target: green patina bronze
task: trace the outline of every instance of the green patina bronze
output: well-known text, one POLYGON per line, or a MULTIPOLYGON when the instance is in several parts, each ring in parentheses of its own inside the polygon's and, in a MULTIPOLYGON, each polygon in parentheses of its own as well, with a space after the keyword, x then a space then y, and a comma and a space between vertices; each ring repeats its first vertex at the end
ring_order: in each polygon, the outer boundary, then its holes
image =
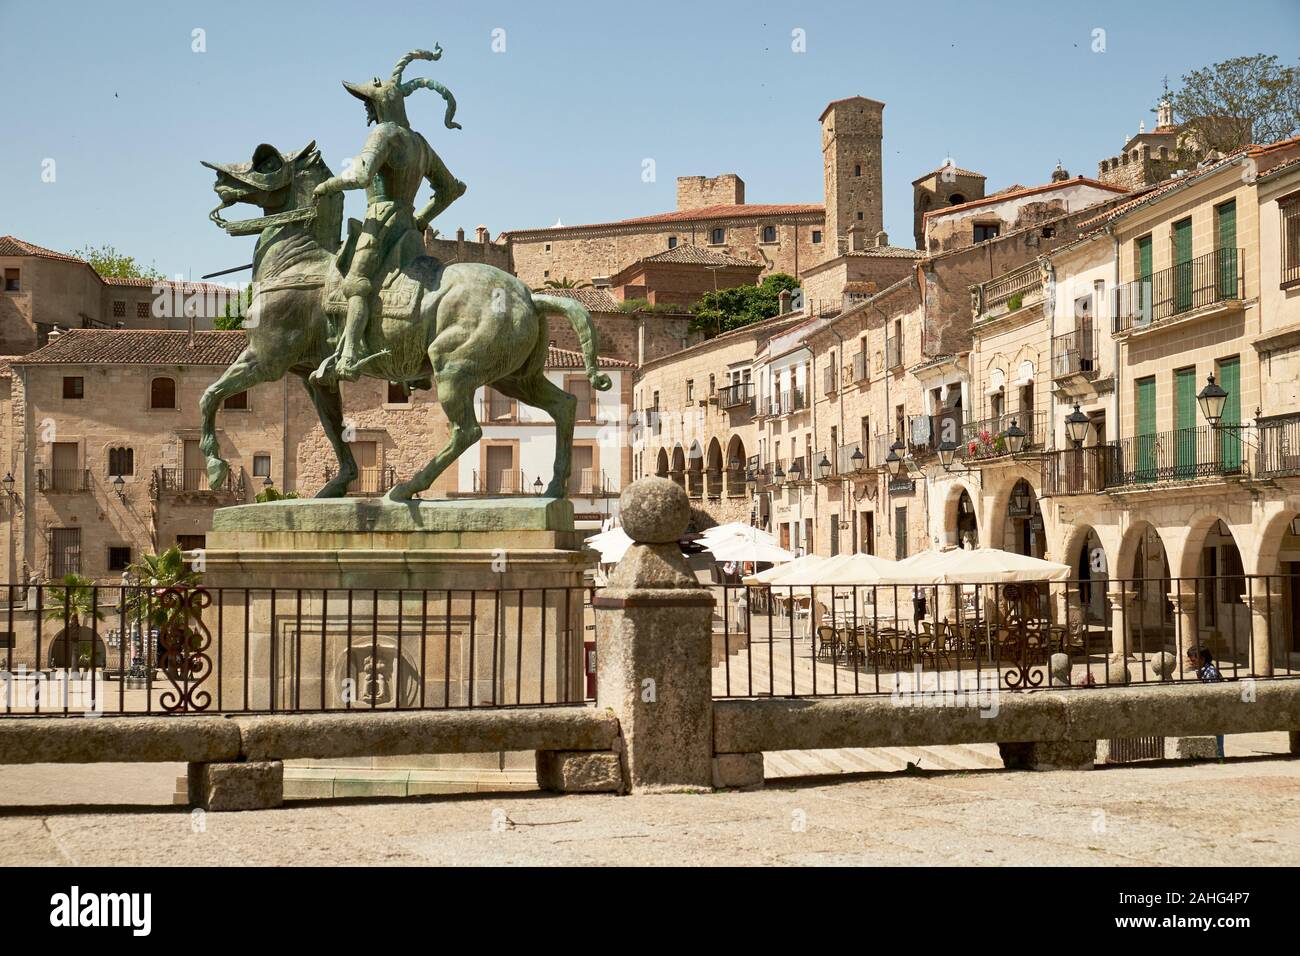
POLYGON ((588 312, 572 298, 534 294, 511 274, 481 263, 443 263, 425 255, 422 234, 429 222, 465 191, 421 135, 409 127, 403 100, 416 89, 433 89, 446 99, 445 126, 454 129, 455 98, 431 79, 402 80, 402 72, 413 59, 438 60, 442 50, 414 51, 399 60, 390 79, 343 86, 364 102, 369 121, 377 124, 349 171, 333 177, 314 143, 289 154, 263 143, 246 164, 203 163, 218 173, 214 189, 222 202, 209 217, 231 235, 258 235, 253 264, 253 295, 246 322, 248 348, 202 396, 203 447, 213 488, 225 481, 229 466, 220 456, 214 421, 224 398, 292 373, 303 380, 338 459, 339 471, 315 497, 343 497, 358 468, 345 438, 339 381, 365 376, 435 390, 451 427, 449 441, 425 467, 387 492, 389 500, 407 500, 421 493, 481 435, 472 404, 476 390, 484 385, 548 413, 556 423, 556 457, 546 497, 564 497, 570 471, 576 399, 544 376, 548 348, 547 315, 563 316, 574 329, 581 345, 587 377, 595 388, 606 391, 612 382, 597 366, 597 334, 588 312), (343 196, 346 189, 366 189, 366 222, 349 221, 347 239, 341 238, 343 196), (227 223, 219 211, 239 202, 259 206, 262 217, 227 223), (417 215, 414 204, 419 185, 428 180, 434 196, 417 215))

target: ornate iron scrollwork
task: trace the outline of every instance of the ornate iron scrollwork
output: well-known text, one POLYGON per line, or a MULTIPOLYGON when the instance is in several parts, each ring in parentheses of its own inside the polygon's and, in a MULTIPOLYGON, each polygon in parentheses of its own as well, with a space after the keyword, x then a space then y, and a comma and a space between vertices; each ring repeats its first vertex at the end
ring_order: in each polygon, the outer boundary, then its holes
POLYGON ((159 665, 172 688, 163 692, 160 698, 161 707, 169 713, 205 711, 211 705, 211 695, 200 687, 212 672, 212 663, 207 651, 211 644, 211 635, 202 618, 202 611, 212 604, 212 596, 206 589, 170 587, 158 594, 157 605, 163 619, 159 634, 159 665))

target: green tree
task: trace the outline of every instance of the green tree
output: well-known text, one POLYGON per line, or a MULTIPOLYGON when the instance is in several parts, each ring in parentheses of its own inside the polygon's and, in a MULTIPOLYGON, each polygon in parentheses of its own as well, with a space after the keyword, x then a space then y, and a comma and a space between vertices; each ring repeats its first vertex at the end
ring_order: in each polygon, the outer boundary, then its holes
POLYGON ((60 585, 48 588, 44 593, 44 599, 49 602, 44 609, 44 615, 47 620, 61 622, 68 621, 63 641, 76 641, 76 661, 78 667, 94 667, 96 623, 106 618, 105 612, 98 604, 93 580, 77 574, 69 573, 61 579, 60 585), (92 622, 83 628, 83 619, 92 622))
POLYGON ((1276 55, 1257 54, 1232 58, 1188 73, 1181 78, 1181 87, 1170 96, 1170 103, 1200 145, 1226 153, 1252 142, 1268 144, 1290 137, 1300 130, 1300 68, 1280 64, 1276 55))
POLYGON ((550 289, 580 289, 592 287, 590 282, 576 282, 566 276, 559 280, 548 280, 544 283, 544 287, 550 289))
POLYGON ((71 255, 86 260, 99 275, 106 278, 128 278, 163 279, 164 275, 151 264, 147 267, 138 264, 134 257, 118 252, 113 246, 107 244, 98 247, 88 246, 72 251, 71 255))
POLYGON ((735 287, 705 294, 692 308, 693 315, 692 328, 711 336, 775 316, 779 310, 779 297, 782 291, 792 291, 798 288, 798 280, 786 273, 774 273, 767 276, 757 285, 735 287))
POLYGON ((244 324, 252 299, 252 283, 246 286, 235 296, 227 300, 222 316, 216 317, 214 321, 214 328, 218 330, 239 330, 244 328, 244 324))

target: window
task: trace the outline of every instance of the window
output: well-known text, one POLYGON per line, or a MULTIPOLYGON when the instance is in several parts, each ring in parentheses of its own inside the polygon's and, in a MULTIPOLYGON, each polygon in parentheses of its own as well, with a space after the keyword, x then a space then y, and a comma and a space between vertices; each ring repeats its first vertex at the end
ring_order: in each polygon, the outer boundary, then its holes
POLYGON ((822 241, 822 230, 812 230, 812 238, 811 240, 813 244, 820 244, 822 241))
POLYGON ((173 379, 166 377, 153 378, 150 385, 150 409, 174 409, 176 405, 176 385, 173 379))
POLYGON ((62 394, 64 399, 80 399, 84 398, 84 377, 76 376, 74 377, 64 377, 62 381, 62 394))
POLYGON ((1047 226, 1048 227, 1043 227, 1040 234, 1043 239, 1051 239, 1055 237, 1055 227, 1047 226))
POLYGON ((860 177, 862 174, 862 169, 861 164, 855 164, 853 173, 854 177, 860 177))
POLYGON ((1300 281, 1300 194, 1280 204, 1281 232, 1281 283, 1286 284, 1300 281))
POLYGON ((949 198, 949 206, 963 205, 966 201, 964 195, 959 193, 954 193, 949 198))
POLYGON ((997 238, 999 234, 999 224, 984 224, 976 223, 973 228, 973 240, 977 243, 997 238))
POLYGON ((112 313, 114 318, 119 318, 124 319, 126 316, 126 302, 123 300, 115 300, 112 304, 112 313))
POLYGON ((544 251, 547 252, 551 252, 551 244, 549 243, 545 243, 544 246, 544 251))
POLYGON ((693 393, 694 389, 694 380, 688 379, 685 384, 686 388, 686 400, 688 403, 693 401, 694 397, 693 393))
POLYGON ((125 571, 129 566, 131 562, 131 548, 128 546, 109 546, 108 553, 107 569, 111 572, 118 572, 125 571))
POLYGON ((178 534, 176 538, 176 543, 182 551, 190 551, 204 549, 206 544, 206 536, 202 534, 178 534))
POLYGON ((766 243, 775 243, 777 240, 777 231, 775 226, 771 225, 765 225, 762 230, 762 241, 766 243))
POLYGON ((676 248, 678 243, 678 238, 675 236, 670 236, 667 241, 667 245, 670 250, 676 248))
POLYGON ((864 218, 864 214, 861 210, 856 213, 856 219, 861 222, 864 218))
POLYGON ((81 528, 55 528, 51 530, 50 545, 50 560, 51 578, 60 579, 69 574, 77 574, 81 572, 80 556, 81 528))
POLYGON ((6 268, 4 271, 4 285, 3 287, 5 292, 21 292, 20 270, 16 268, 6 268))
POLYGON ((247 410, 249 406, 248 403, 248 392, 245 390, 230 396, 223 402, 223 409, 228 410, 247 410))
POLYGON ((109 448, 108 459, 108 471, 109 477, 126 476, 134 475, 134 459, 133 448, 126 447, 109 448))
POLYGON ((253 462, 253 473, 254 477, 270 477, 271 473, 271 456, 263 454, 254 455, 253 462))
POLYGON ((136 319, 148 319, 150 316, 150 307, 149 302, 145 301, 136 302, 136 319))
POLYGON ((711 230, 710 241, 712 244, 719 245, 725 243, 725 228, 718 227, 711 230))
POLYGON ((392 382, 388 382, 386 400, 387 404, 411 404, 411 398, 403 383, 392 382))

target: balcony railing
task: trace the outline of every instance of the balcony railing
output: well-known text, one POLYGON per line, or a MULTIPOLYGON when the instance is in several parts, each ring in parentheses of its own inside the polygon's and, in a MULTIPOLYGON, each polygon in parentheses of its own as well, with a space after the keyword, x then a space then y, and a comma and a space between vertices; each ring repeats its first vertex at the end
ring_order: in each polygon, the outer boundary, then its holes
POLYGON ((611 497, 618 493, 612 486, 612 482, 605 472, 589 469, 575 469, 571 474, 568 486, 568 494, 572 497, 611 497))
POLYGON ((992 317, 994 313, 1003 313, 1014 311, 1022 305, 1025 300, 1042 291, 1042 270, 1036 262, 979 285, 979 319, 992 317))
POLYGON ((1222 302, 1240 300, 1243 296, 1244 279, 1240 249, 1223 248, 1118 287, 1115 294, 1113 332, 1119 333, 1141 328, 1222 302))
POLYGON ((897 338, 890 338, 886 340, 885 357, 886 369, 893 369, 902 365, 902 361, 901 340, 897 338))
POLYGON ((1044 454, 1042 458, 1042 487, 1046 496, 1059 495, 1096 494, 1107 487, 1117 453, 1112 444, 1101 445, 1055 451, 1044 454))
POLYGON ((963 439, 959 449, 969 458, 976 459, 993 458, 1008 454, 1011 450, 1003 436, 1013 422, 1026 433, 1022 451, 1041 450, 1050 436, 1046 412, 1022 412, 1001 415, 967 423, 962 428, 963 439))
POLYGON ((744 382, 725 386, 718 389, 718 404, 721 409, 731 409, 747 405, 751 403, 753 395, 752 383, 744 382))
POLYGON ((1219 427, 1201 426, 1123 438, 1114 443, 1115 453, 1112 472, 1108 477, 1107 487, 1130 487, 1161 482, 1177 482, 1244 474, 1246 462, 1246 447, 1243 439, 1244 425, 1220 425, 1219 427))
POLYGON ((42 469, 37 472, 38 482, 38 490, 43 493, 70 493, 87 491, 90 486, 89 470, 74 468, 55 468, 53 469, 42 469))
POLYGON ((473 474, 473 491, 477 494, 531 494, 535 491, 527 485, 526 477, 520 469, 490 469, 483 472, 475 470, 473 474))
POLYGON ((1300 475, 1300 413, 1284 418, 1261 422, 1258 426, 1259 448, 1256 458, 1256 472, 1259 477, 1288 476, 1300 475))
POLYGON ((854 474, 857 470, 852 456, 855 452, 860 450, 862 455, 862 467, 864 471, 873 467, 870 444, 864 445, 860 443, 841 444, 836 451, 836 456, 834 460, 836 474, 843 475, 854 474))
POLYGON ((960 445, 963 437, 963 409, 948 409, 936 415, 914 415, 909 417, 907 436, 908 451, 914 455, 933 454, 937 452, 939 444, 946 440, 960 445))
POLYGON ((511 421, 515 416, 515 403, 511 399, 494 393, 489 397, 479 397, 478 402, 478 413, 479 421, 485 423, 499 421, 511 421))
POLYGON ((852 365, 852 373, 854 382, 862 382, 868 379, 868 373, 867 354, 864 352, 859 352, 853 356, 852 365))
POLYGON ((806 396, 802 389, 795 388, 782 391, 772 399, 770 415, 775 416, 789 415, 794 412, 799 411, 807 407, 806 396))
MULTIPOLYGON (((395 483, 395 467, 391 466, 385 468, 375 467, 359 467, 357 476, 350 484, 347 492, 349 496, 367 497, 380 496, 386 493, 395 483)), ((327 481, 334 477, 335 471, 332 466, 326 468, 326 477, 327 481)))
POLYGON ((1052 348, 1053 378, 1058 379, 1076 375, 1080 375, 1089 380, 1095 379, 1099 373, 1099 366, 1096 343, 1096 330, 1092 328, 1078 330, 1053 337, 1052 348))
POLYGON ((155 499, 164 494, 232 495, 241 498, 245 496, 246 483, 242 469, 230 471, 221 486, 215 489, 210 487, 206 470, 202 468, 164 468, 155 468, 151 480, 151 490, 155 499))

